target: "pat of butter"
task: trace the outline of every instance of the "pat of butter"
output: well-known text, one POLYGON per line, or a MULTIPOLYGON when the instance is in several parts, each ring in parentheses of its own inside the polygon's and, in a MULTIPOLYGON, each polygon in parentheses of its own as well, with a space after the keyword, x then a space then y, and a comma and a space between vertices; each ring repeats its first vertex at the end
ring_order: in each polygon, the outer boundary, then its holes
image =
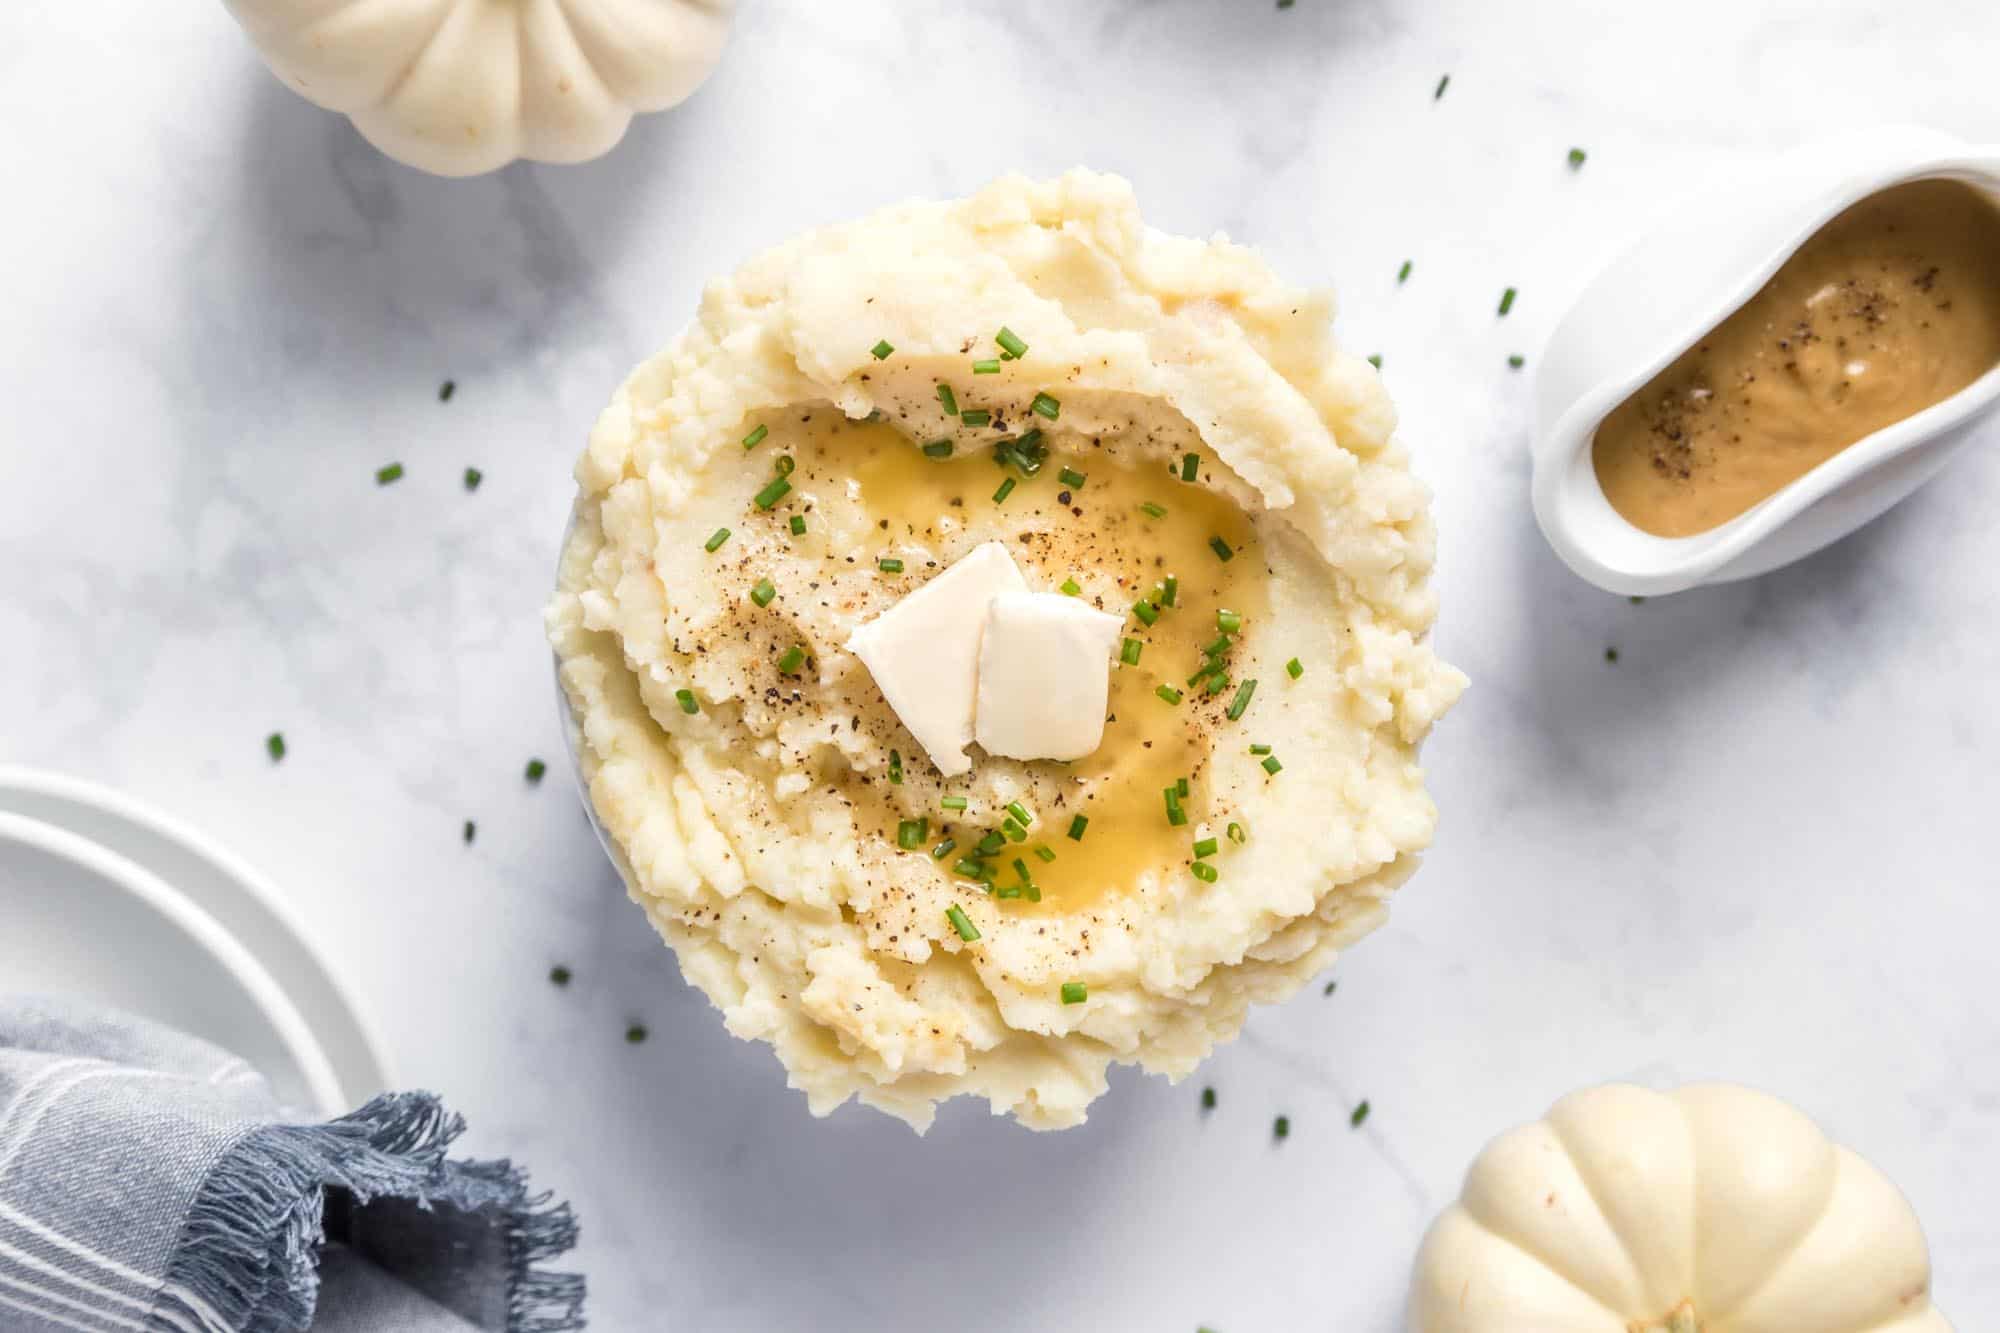
POLYGON ((976 740, 989 754, 1018 759, 1070 760, 1087 756, 1101 744, 1107 710, 1110 655, 1122 632, 1123 619, 1090 607, 1074 597, 1051 593, 1004 592, 992 598, 979 658, 976 740))
POLYGON ((964 749, 973 740, 981 639, 991 602, 999 595, 1025 595, 1027 584, 1001 543, 981 543, 939 575, 854 632, 846 645, 868 668, 891 708, 946 777, 962 775, 972 767, 964 749))

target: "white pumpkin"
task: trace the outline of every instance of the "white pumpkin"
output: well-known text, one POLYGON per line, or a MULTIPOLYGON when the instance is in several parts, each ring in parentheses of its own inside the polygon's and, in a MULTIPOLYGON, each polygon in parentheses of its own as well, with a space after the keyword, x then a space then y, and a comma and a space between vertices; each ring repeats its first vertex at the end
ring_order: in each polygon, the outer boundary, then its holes
POLYGON ((1508 1132, 1491 1143, 1470 1169, 1459 1201, 1436 1221, 1418 1257, 1408 1315, 1408 1333, 1951 1333, 1947 1320, 1931 1305, 1928 1245, 1908 1202, 1882 1174, 1850 1151, 1832 1144, 1803 1114, 1766 1094, 1728 1085, 1695 1085, 1667 1094, 1617 1084, 1578 1092, 1559 1101, 1543 1120, 1508 1132))
POLYGON ((366 138, 393 158, 434 174, 463 177, 495 169, 518 157, 572 163, 601 155, 621 139, 635 112, 662 110, 687 98, 712 70, 725 43, 735 0, 224 0, 272 69, 293 89, 322 107, 347 114, 366 138))

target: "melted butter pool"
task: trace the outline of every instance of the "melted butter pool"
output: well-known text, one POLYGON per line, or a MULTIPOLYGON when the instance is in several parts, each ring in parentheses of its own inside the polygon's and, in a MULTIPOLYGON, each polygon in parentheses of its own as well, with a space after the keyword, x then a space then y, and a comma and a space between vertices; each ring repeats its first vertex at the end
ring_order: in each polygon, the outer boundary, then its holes
MULTIPOLYGON (((1037 816, 1025 841, 1010 842, 991 859, 995 884, 1020 884, 1017 858, 1042 895, 1001 900, 1021 913, 1074 913, 1128 893, 1148 874, 1186 874, 1197 837, 1214 836, 1227 848, 1226 813, 1213 810, 1205 775, 1220 735, 1247 744, 1246 723, 1226 718, 1240 683, 1233 673, 1220 691, 1189 683, 1225 609, 1244 617, 1243 636, 1257 633, 1268 605, 1268 577, 1254 523, 1235 503, 1200 484, 1181 481, 1178 457, 1130 459, 1139 444, 1045 428, 1046 459, 1032 477, 996 462, 990 446, 1000 432, 962 432, 950 457, 934 458, 887 422, 850 422, 829 409, 771 422, 772 446, 798 459, 792 483, 832 565, 902 559, 897 595, 904 595, 982 541, 1002 541, 1035 590, 1054 591, 1073 578, 1086 602, 1126 618, 1125 636, 1140 645, 1137 665, 1113 665, 1106 730, 1098 751, 1074 763, 999 761, 973 747, 974 771, 959 780, 940 779, 908 732, 895 728, 906 776, 900 786, 869 782, 854 802, 892 848, 900 819, 928 817, 930 834, 922 850, 904 853, 943 877, 1005 818, 1004 806, 1017 796, 1037 816), (1140 599, 1156 600, 1170 575, 1175 581, 1173 600, 1148 626, 1130 609, 1140 599), (1185 778, 1184 825, 1170 825, 1163 790, 1185 778), (929 852, 947 836, 957 847, 940 861, 929 852), (946 795, 968 800, 963 813, 942 810, 946 795), (1182 694, 1177 704, 1158 697, 1162 685, 1182 694), (1068 835, 1077 817, 1087 821, 1079 840, 1068 835)), ((967 893, 982 892, 978 883, 958 879, 967 893)))

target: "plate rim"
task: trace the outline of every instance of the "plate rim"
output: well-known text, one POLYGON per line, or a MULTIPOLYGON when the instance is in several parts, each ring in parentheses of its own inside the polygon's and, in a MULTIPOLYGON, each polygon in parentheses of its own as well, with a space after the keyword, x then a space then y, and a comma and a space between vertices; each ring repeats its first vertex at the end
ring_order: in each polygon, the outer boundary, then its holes
MULTIPOLYGON (((115 789, 69 774, 0 763, 0 812, 48 825, 131 864, 171 887, 170 879, 147 866, 145 856, 102 844, 92 832, 39 812, 20 810, 8 800, 14 793, 42 798, 135 828, 142 836, 164 842, 204 865, 224 884, 266 915, 317 974, 315 979, 348 1027, 352 1057, 337 1068, 319 1040, 318 1029, 304 1018, 311 1007, 298 1004, 293 986, 264 968, 258 952, 218 921, 218 928, 255 961, 313 1038, 312 1046, 326 1058, 337 1096, 330 1113, 348 1112, 363 1099, 395 1085, 394 1074, 378 1029, 343 976, 302 923, 297 910, 264 875, 232 851, 182 819, 115 789)), ((173 893, 212 921, 215 915, 195 895, 176 887, 173 893)))
POLYGON ((14 811, 0 811, 0 843, 10 843, 67 863, 116 892, 143 904, 225 973, 249 999, 270 1026, 291 1059, 309 1095, 322 1108, 339 1099, 340 1081, 313 1031, 279 985, 248 948, 211 915, 144 866, 73 831, 14 811))

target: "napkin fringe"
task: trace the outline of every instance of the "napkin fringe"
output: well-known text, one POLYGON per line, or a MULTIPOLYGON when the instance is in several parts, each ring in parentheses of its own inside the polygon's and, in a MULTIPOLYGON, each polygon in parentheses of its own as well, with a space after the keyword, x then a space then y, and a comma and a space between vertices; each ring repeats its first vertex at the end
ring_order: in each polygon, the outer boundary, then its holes
POLYGON ((545 1193, 530 1196, 525 1175, 505 1160, 450 1162, 444 1154, 465 1126, 434 1094, 417 1092, 380 1095, 356 1111, 325 1124, 278 1124, 254 1129, 219 1159, 197 1193, 149 1327, 163 1331, 190 1326, 253 1333, 295 1333, 310 1326, 318 1293, 317 1251, 322 1241, 326 1189, 343 1187, 361 1203, 384 1194, 496 1217, 508 1255, 508 1333, 567 1333, 584 1328, 582 1276, 544 1271, 539 1264, 572 1248, 578 1231, 570 1208, 545 1193))

